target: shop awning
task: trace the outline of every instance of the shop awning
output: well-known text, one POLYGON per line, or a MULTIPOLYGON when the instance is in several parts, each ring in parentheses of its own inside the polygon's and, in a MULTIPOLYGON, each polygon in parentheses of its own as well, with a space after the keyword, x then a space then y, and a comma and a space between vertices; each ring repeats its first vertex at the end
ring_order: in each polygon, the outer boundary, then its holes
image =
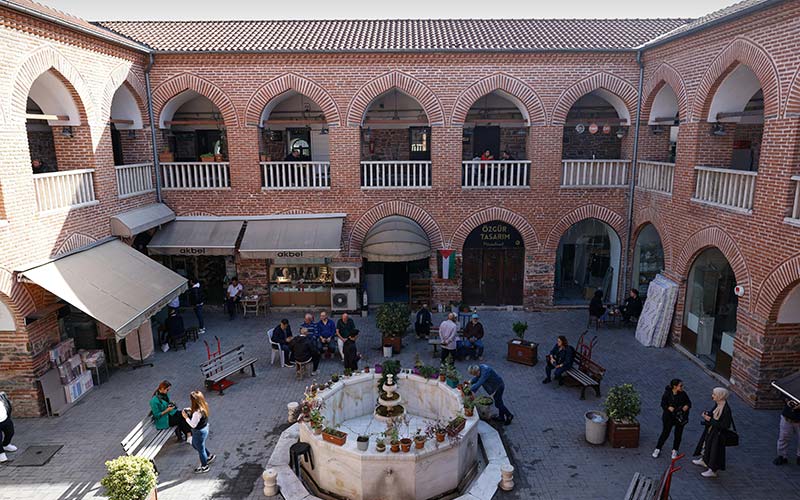
POLYGON ((376 222, 368 232, 363 241, 361 255, 368 260, 380 262, 406 262, 428 258, 431 253, 431 246, 425 231, 414 220, 401 216, 390 216, 376 222))
POLYGON ((800 402, 800 372, 798 372, 793 374, 772 382, 773 386, 786 396, 793 399, 798 402, 800 402))
POLYGON ((235 247, 243 222, 226 220, 215 221, 209 220, 198 221, 192 220, 180 220, 169 223, 157 232, 148 245, 148 252, 153 255, 234 255, 235 247))
POLYGON ((339 215, 327 217, 318 215, 304 218, 298 217, 277 218, 266 220, 252 220, 248 222, 239 250, 242 258, 247 259, 259 259, 312 258, 337 257, 341 249, 341 234, 343 222, 343 216, 339 215))
POLYGON ((22 276, 69 303, 115 331, 117 338, 121 339, 141 325, 187 288, 186 279, 161 265, 145 255, 117 240, 112 240, 20 272, 22 276))
POLYGON ((175 219, 175 214, 167 205, 160 203, 156 203, 112 216, 110 220, 111 232, 112 235, 124 237, 131 237, 155 227, 169 222, 175 219))

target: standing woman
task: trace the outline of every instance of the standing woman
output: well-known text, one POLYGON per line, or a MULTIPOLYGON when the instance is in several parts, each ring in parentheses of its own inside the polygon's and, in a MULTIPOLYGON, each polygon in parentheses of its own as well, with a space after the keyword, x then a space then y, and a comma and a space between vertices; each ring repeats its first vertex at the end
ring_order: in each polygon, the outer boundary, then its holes
POLYGON ((705 477, 717 477, 717 470, 725 470, 726 454, 723 434, 729 429, 733 422, 732 413, 727 401, 729 393, 725 388, 718 387, 712 390, 712 399, 716 404, 712 411, 703 412, 703 416, 705 428, 693 455, 701 457, 693 460, 693 464, 708 468, 701 475, 705 477))
POLYGON ((684 427, 688 421, 688 414, 691 407, 691 402, 688 396, 684 390, 683 383, 680 379, 673 379, 665 389, 661 399, 662 415, 662 431, 658 440, 657 445, 652 455, 653 458, 658 458, 662 448, 669 436, 674 426, 675 430, 673 445, 671 455, 672 460, 677 457, 683 433, 684 427))
POLYGON ((194 391, 190 393, 191 408, 183 410, 182 414, 187 423, 192 430, 192 446, 198 451, 201 463, 202 464, 193 471, 196 473, 205 473, 209 471, 209 464, 215 459, 215 455, 209 453, 206 447, 209 429, 208 421, 209 413, 208 405, 203 394, 199 391, 194 391))
POLYGON ((176 406, 170 399, 168 393, 171 387, 171 383, 165 379, 159 385, 153 395, 149 403, 155 426, 159 430, 167 429, 171 427, 175 427, 175 434, 178 442, 182 442, 191 434, 191 430, 179 412, 176 406))

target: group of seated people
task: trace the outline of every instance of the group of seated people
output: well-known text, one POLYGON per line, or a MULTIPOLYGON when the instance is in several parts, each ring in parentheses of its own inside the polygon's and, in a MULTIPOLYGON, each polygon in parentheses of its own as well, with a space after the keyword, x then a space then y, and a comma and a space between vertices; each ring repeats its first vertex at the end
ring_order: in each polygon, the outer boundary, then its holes
MULTIPOLYGON (((455 313, 450 313, 445 321, 439 325, 439 342, 443 348, 441 356, 443 361, 449 356, 457 360, 462 360, 470 357, 476 360, 482 360, 484 351, 483 339, 484 335, 484 328, 479 319, 478 313, 472 313, 469 320, 461 330, 458 326, 455 313)), ((426 304, 422 309, 417 314, 417 325, 419 325, 421 315, 425 313, 430 317, 426 304)), ((428 326, 427 332, 431 331, 428 326)), ((419 329, 417 329, 419 338, 419 329)))
POLYGON ((611 314, 617 315, 621 315, 623 323, 627 325, 635 318, 637 321, 643 310, 643 301, 639 295, 639 291, 634 288, 629 291, 628 296, 620 307, 606 307, 603 302, 604 295, 602 290, 596 290, 589 304, 589 313, 591 318, 596 318, 600 324, 608 320, 611 314))
MULTIPOLYGON (((472 161, 492 161, 496 159, 490 149, 486 149, 480 156, 476 156, 472 161)), ((510 153, 506 149, 500 153, 500 160, 512 160, 514 159, 510 153)))
POLYGON ((313 313, 306 313, 303 321, 299 326, 298 335, 293 335, 288 319, 282 319, 278 325, 272 330, 271 339, 280 349, 286 365, 291 367, 296 363, 305 363, 309 361, 313 363, 313 375, 317 374, 320 361, 323 355, 327 358, 331 358, 337 352, 344 362, 344 368, 356 371, 360 357, 355 343, 359 332, 354 322, 347 313, 343 313, 340 319, 336 322, 329 318, 326 310, 319 313, 319 321, 314 321, 313 313))

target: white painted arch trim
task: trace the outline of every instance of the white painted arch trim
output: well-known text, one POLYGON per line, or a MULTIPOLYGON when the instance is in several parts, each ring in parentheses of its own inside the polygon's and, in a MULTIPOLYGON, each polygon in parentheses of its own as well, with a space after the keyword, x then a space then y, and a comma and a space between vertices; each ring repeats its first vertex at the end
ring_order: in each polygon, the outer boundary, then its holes
POLYGON ((124 84, 118 88, 113 97, 111 108, 111 119, 124 120, 131 120, 134 124, 120 123, 116 123, 115 127, 120 130, 143 129, 143 119, 137 102, 132 92, 124 84))
POLYGON ((717 120, 717 113, 740 112, 744 110, 747 104, 754 95, 761 89, 761 85, 756 75, 750 68, 740 63, 731 73, 727 75, 715 93, 710 106, 707 121, 712 122, 722 121, 727 122, 740 122, 742 117, 727 118, 723 120, 717 120))
POLYGON ((163 107, 159 117, 159 128, 164 129, 171 128, 165 124, 167 122, 172 121, 173 117, 177 111, 182 106, 188 102, 198 97, 205 97, 193 90, 187 89, 170 99, 163 107))
POLYGON ((591 92, 590 94, 600 97, 606 101, 615 108, 615 110, 619 118, 625 122, 620 125, 630 125, 631 121, 630 113, 624 101, 615 94, 603 88, 599 88, 591 92))
POLYGON ((669 84, 664 84, 655 96, 648 119, 648 124, 652 125, 659 124, 655 122, 655 118, 678 117, 679 112, 679 108, 676 94, 669 84))
POLYGON ((64 116, 68 116, 70 120, 49 120, 47 121, 50 126, 77 126, 81 124, 79 110, 69 90, 59 78, 52 71, 46 71, 34 80, 28 95, 42 110, 43 114, 64 116))

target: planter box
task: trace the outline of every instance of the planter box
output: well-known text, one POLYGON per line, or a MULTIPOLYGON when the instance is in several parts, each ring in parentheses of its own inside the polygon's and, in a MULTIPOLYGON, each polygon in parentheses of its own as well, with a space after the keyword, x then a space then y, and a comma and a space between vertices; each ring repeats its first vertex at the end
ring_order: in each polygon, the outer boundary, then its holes
POLYGON ((200 161, 203 162, 215 162, 215 158, 213 156, 211 157, 200 157, 200 161))
POLYGON ((533 366, 538 362, 538 344, 523 340, 510 340, 508 344, 507 360, 518 363, 533 366))
POLYGON ((640 428, 640 424, 638 423, 630 424, 618 422, 612 419, 609 419, 608 426, 608 438, 610 443, 613 448, 638 448, 639 444, 640 428))
POLYGON ((336 436, 323 432, 322 434, 323 440, 331 443, 338 446, 342 446, 346 442, 347 438, 347 433, 343 433, 343 437, 336 436))
POLYGON ((174 153, 170 152, 162 152, 158 154, 159 162, 174 162, 174 153))
POLYGON ((393 350, 393 354, 398 354, 401 352, 402 344, 402 337, 382 337, 382 346, 391 345, 393 350))

